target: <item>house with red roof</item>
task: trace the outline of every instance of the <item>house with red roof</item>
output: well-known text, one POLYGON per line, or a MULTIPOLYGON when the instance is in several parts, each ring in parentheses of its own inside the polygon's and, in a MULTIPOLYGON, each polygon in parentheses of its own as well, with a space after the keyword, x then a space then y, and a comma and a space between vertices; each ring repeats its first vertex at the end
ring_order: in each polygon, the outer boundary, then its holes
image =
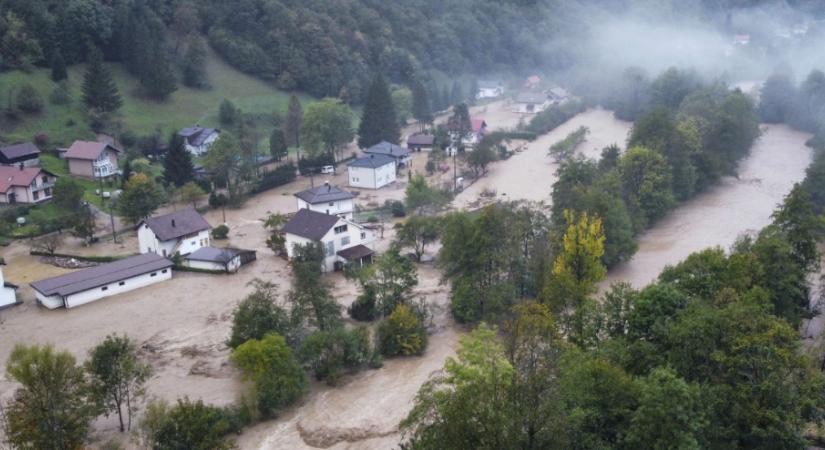
POLYGON ((67 150, 64 157, 68 162, 69 168, 69 172, 73 175, 89 178, 107 178, 116 175, 120 173, 118 166, 118 156, 121 151, 112 144, 105 142, 79 141, 75 141, 67 150))
POLYGON ((0 166, 0 204, 16 204, 20 203, 29 204, 35 204, 51 199, 53 194, 53 189, 57 176, 39 167, 11 166, 0 166))

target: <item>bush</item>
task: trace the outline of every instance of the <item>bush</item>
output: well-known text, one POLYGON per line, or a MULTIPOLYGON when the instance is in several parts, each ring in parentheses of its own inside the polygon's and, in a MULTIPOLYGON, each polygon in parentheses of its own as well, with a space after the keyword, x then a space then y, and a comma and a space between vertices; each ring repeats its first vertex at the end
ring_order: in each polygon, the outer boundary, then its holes
POLYGON ((423 353, 427 345, 427 336, 423 312, 404 303, 397 305, 386 321, 381 324, 378 329, 378 337, 381 353, 385 356, 389 357, 401 355, 402 356, 419 355, 423 353))
POLYGON ((44 132, 40 132, 36 134, 35 135, 33 139, 33 140, 36 146, 42 148, 48 145, 49 141, 49 135, 44 132))
POLYGON ((585 111, 587 107, 585 103, 580 101, 571 101, 561 105, 553 106, 534 116, 526 127, 526 131, 538 134, 546 134, 567 121, 573 117, 585 111))
POLYGON ((264 174, 255 187, 253 192, 257 193, 280 186, 287 184, 295 180, 296 176, 296 168, 294 164, 290 163, 280 166, 275 169, 264 174))
POLYGON ((352 303, 348 309, 348 313, 354 320, 361 321, 372 321, 377 317, 376 296, 371 284, 364 286, 364 292, 352 303))
POLYGON ((39 113, 43 108, 44 104, 43 99, 38 91, 30 84, 26 83, 17 92, 15 101, 18 109, 26 113, 39 113))
POLYGON ((216 209, 228 205, 228 199, 226 195, 222 193, 217 193, 213 191, 209 197, 208 203, 211 208, 216 209))
POLYGON ((228 226, 222 224, 213 228, 212 233, 213 238, 219 240, 227 239, 229 231, 228 226))
POLYGON ((286 336, 290 335, 288 315, 286 311, 277 304, 276 285, 255 280, 252 284, 256 287, 255 291, 247 296, 238 304, 233 313, 230 336, 226 343, 230 348, 236 348, 250 339, 261 339, 268 334, 274 332, 286 336))
POLYGON ((370 223, 378 223, 379 221, 379 220, 378 216, 374 214, 370 214, 367 218, 367 222, 370 223))
POLYGON ((311 173, 318 173, 320 168, 327 165, 335 165, 334 157, 328 153, 324 153, 313 158, 301 158, 298 163, 298 168, 301 175, 307 175, 311 173))
POLYGON ((384 207, 388 207, 393 217, 400 218, 406 216, 406 209, 404 203, 400 201, 396 200, 387 200, 384 207))
POLYGON ((229 410, 205 404, 201 400, 195 401, 185 398, 178 400, 174 406, 170 406, 164 402, 153 401, 147 405, 143 420, 140 425, 140 436, 145 448, 171 450, 181 449, 202 450, 220 450, 234 448, 231 444, 225 440, 225 436, 232 432, 237 432, 232 412, 229 410))
POLYGON ((425 170, 430 174, 432 174, 436 169, 436 165, 434 161, 432 160, 428 160, 425 165, 425 170))
POLYGON ((302 396, 306 388, 306 379, 304 371, 295 359, 292 351, 282 336, 273 333, 267 335, 261 340, 252 339, 239 346, 232 352, 231 359, 243 374, 243 379, 253 383, 254 388, 252 394, 258 412, 264 417, 274 417, 279 409, 292 403, 302 396))
POLYGON ((365 326, 360 326, 351 330, 340 328, 333 331, 318 331, 311 334, 302 342, 298 350, 298 358, 306 369, 311 372, 317 380, 325 380, 330 384, 334 384, 340 376, 343 369, 353 370, 367 365, 371 359, 369 330, 365 326))
POLYGON ((63 80, 57 84, 57 85, 49 95, 49 100, 51 104, 58 105, 66 105, 72 103, 72 97, 71 90, 66 80, 63 80))

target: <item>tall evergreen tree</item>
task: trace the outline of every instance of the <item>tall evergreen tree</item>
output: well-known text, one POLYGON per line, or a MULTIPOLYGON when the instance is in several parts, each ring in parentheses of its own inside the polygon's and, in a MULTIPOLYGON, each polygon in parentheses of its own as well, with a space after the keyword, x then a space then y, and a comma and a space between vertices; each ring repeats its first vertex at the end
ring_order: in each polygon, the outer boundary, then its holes
POLYGON ((440 98, 440 106, 439 110, 445 110, 449 108, 449 107, 453 105, 448 86, 444 85, 441 91, 440 98))
POLYGON ((98 48, 94 47, 89 50, 89 60, 82 87, 83 95, 83 100, 87 107, 94 110, 105 113, 114 112, 122 106, 123 102, 116 85, 109 70, 104 66, 102 54, 98 48))
POLYGON ((413 116, 418 122, 422 132, 424 129, 425 124, 431 123, 433 119, 432 109, 428 97, 427 91, 421 83, 417 81, 415 81, 412 86, 413 108, 413 116))
POLYGON ((169 149, 163 161, 164 169, 164 178, 167 183, 173 184, 179 188, 188 182, 194 180, 194 166, 190 154, 185 147, 185 140, 176 134, 173 134, 170 140, 170 144, 169 149))
POLYGON ((450 94, 450 104, 455 105, 463 102, 463 95, 460 83, 456 79, 453 83, 452 88, 450 94))
POLYGON ((64 80, 68 78, 65 61, 60 51, 56 50, 51 60, 51 78, 54 82, 58 82, 64 80))
POLYGON ((300 137, 303 120, 303 112, 300 100, 293 94, 290 98, 287 115, 285 132, 288 145, 295 146, 300 146, 300 137))
POLYGON ((208 82, 206 72, 206 64, 207 52, 206 45, 202 37, 195 35, 189 39, 189 44, 184 56, 183 65, 183 84, 189 87, 204 88, 208 86, 208 82))
POLYGON ((272 157, 277 161, 281 161, 282 158, 288 156, 288 147, 284 131, 280 128, 275 128, 272 132, 270 138, 270 152, 272 157))
POLYGON ((467 98, 470 105, 475 104, 476 99, 479 92, 479 86, 477 78, 473 78, 471 82, 470 87, 468 93, 469 94, 467 98))
POLYGON ((173 92, 177 90, 175 69, 172 60, 170 51, 162 40, 156 39, 149 52, 151 64, 145 64, 140 73, 140 80, 141 84, 149 96, 157 100, 165 100, 173 92))
POLYGON ((362 148, 368 148, 383 141, 387 141, 394 144, 398 144, 400 137, 400 128, 387 84, 382 76, 378 75, 374 80, 367 95, 358 131, 358 145, 362 148))

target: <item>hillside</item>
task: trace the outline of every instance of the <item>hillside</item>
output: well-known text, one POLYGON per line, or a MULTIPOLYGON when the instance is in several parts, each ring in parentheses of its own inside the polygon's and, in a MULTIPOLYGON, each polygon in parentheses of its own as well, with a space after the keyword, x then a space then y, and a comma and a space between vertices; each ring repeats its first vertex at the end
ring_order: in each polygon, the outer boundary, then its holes
MULTIPOLYGON (((128 130, 139 136, 150 134, 160 127, 164 136, 173 130, 195 123, 208 126, 218 126, 218 109, 222 99, 228 99, 247 113, 268 115, 275 111, 284 112, 289 98, 289 93, 277 89, 267 82, 239 72, 224 62, 216 55, 210 54, 207 61, 207 75, 212 88, 207 90, 193 89, 181 85, 165 102, 158 102, 135 95, 139 83, 120 63, 109 64, 125 104, 115 117, 122 125, 122 131, 128 130)), ((47 99, 56 85, 49 79, 49 69, 36 69, 29 73, 18 71, 0 73, 0 91, 7 95, 8 90, 30 82, 44 98, 45 106, 43 113, 35 115, 21 115, 19 120, 0 123, 0 141, 11 142, 31 140, 35 134, 43 132, 48 134, 50 147, 66 145, 77 139, 93 137, 82 102, 80 89, 85 65, 79 64, 68 68, 73 100, 71 104, 64 106, 51 104, 47 99)))

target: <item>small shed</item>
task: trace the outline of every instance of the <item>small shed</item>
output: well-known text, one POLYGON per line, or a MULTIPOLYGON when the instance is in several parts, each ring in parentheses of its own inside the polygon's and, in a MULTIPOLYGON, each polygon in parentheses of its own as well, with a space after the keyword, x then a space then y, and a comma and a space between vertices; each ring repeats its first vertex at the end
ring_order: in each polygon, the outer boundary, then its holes
POLYGON ((256 260, 256 251, 233 248, 202 247, 186 257, 186 265, 191 268, 204 270, 221 271, 229 273, 235 273, 243 266, 256 260))
POLYGON ((411 151, 415 151, 419 152, 423 149, 432 149, 434 145, 435 137, 432 135, 421 133, 417 133, 408 137, 407 142, 407 146, 411 151))

